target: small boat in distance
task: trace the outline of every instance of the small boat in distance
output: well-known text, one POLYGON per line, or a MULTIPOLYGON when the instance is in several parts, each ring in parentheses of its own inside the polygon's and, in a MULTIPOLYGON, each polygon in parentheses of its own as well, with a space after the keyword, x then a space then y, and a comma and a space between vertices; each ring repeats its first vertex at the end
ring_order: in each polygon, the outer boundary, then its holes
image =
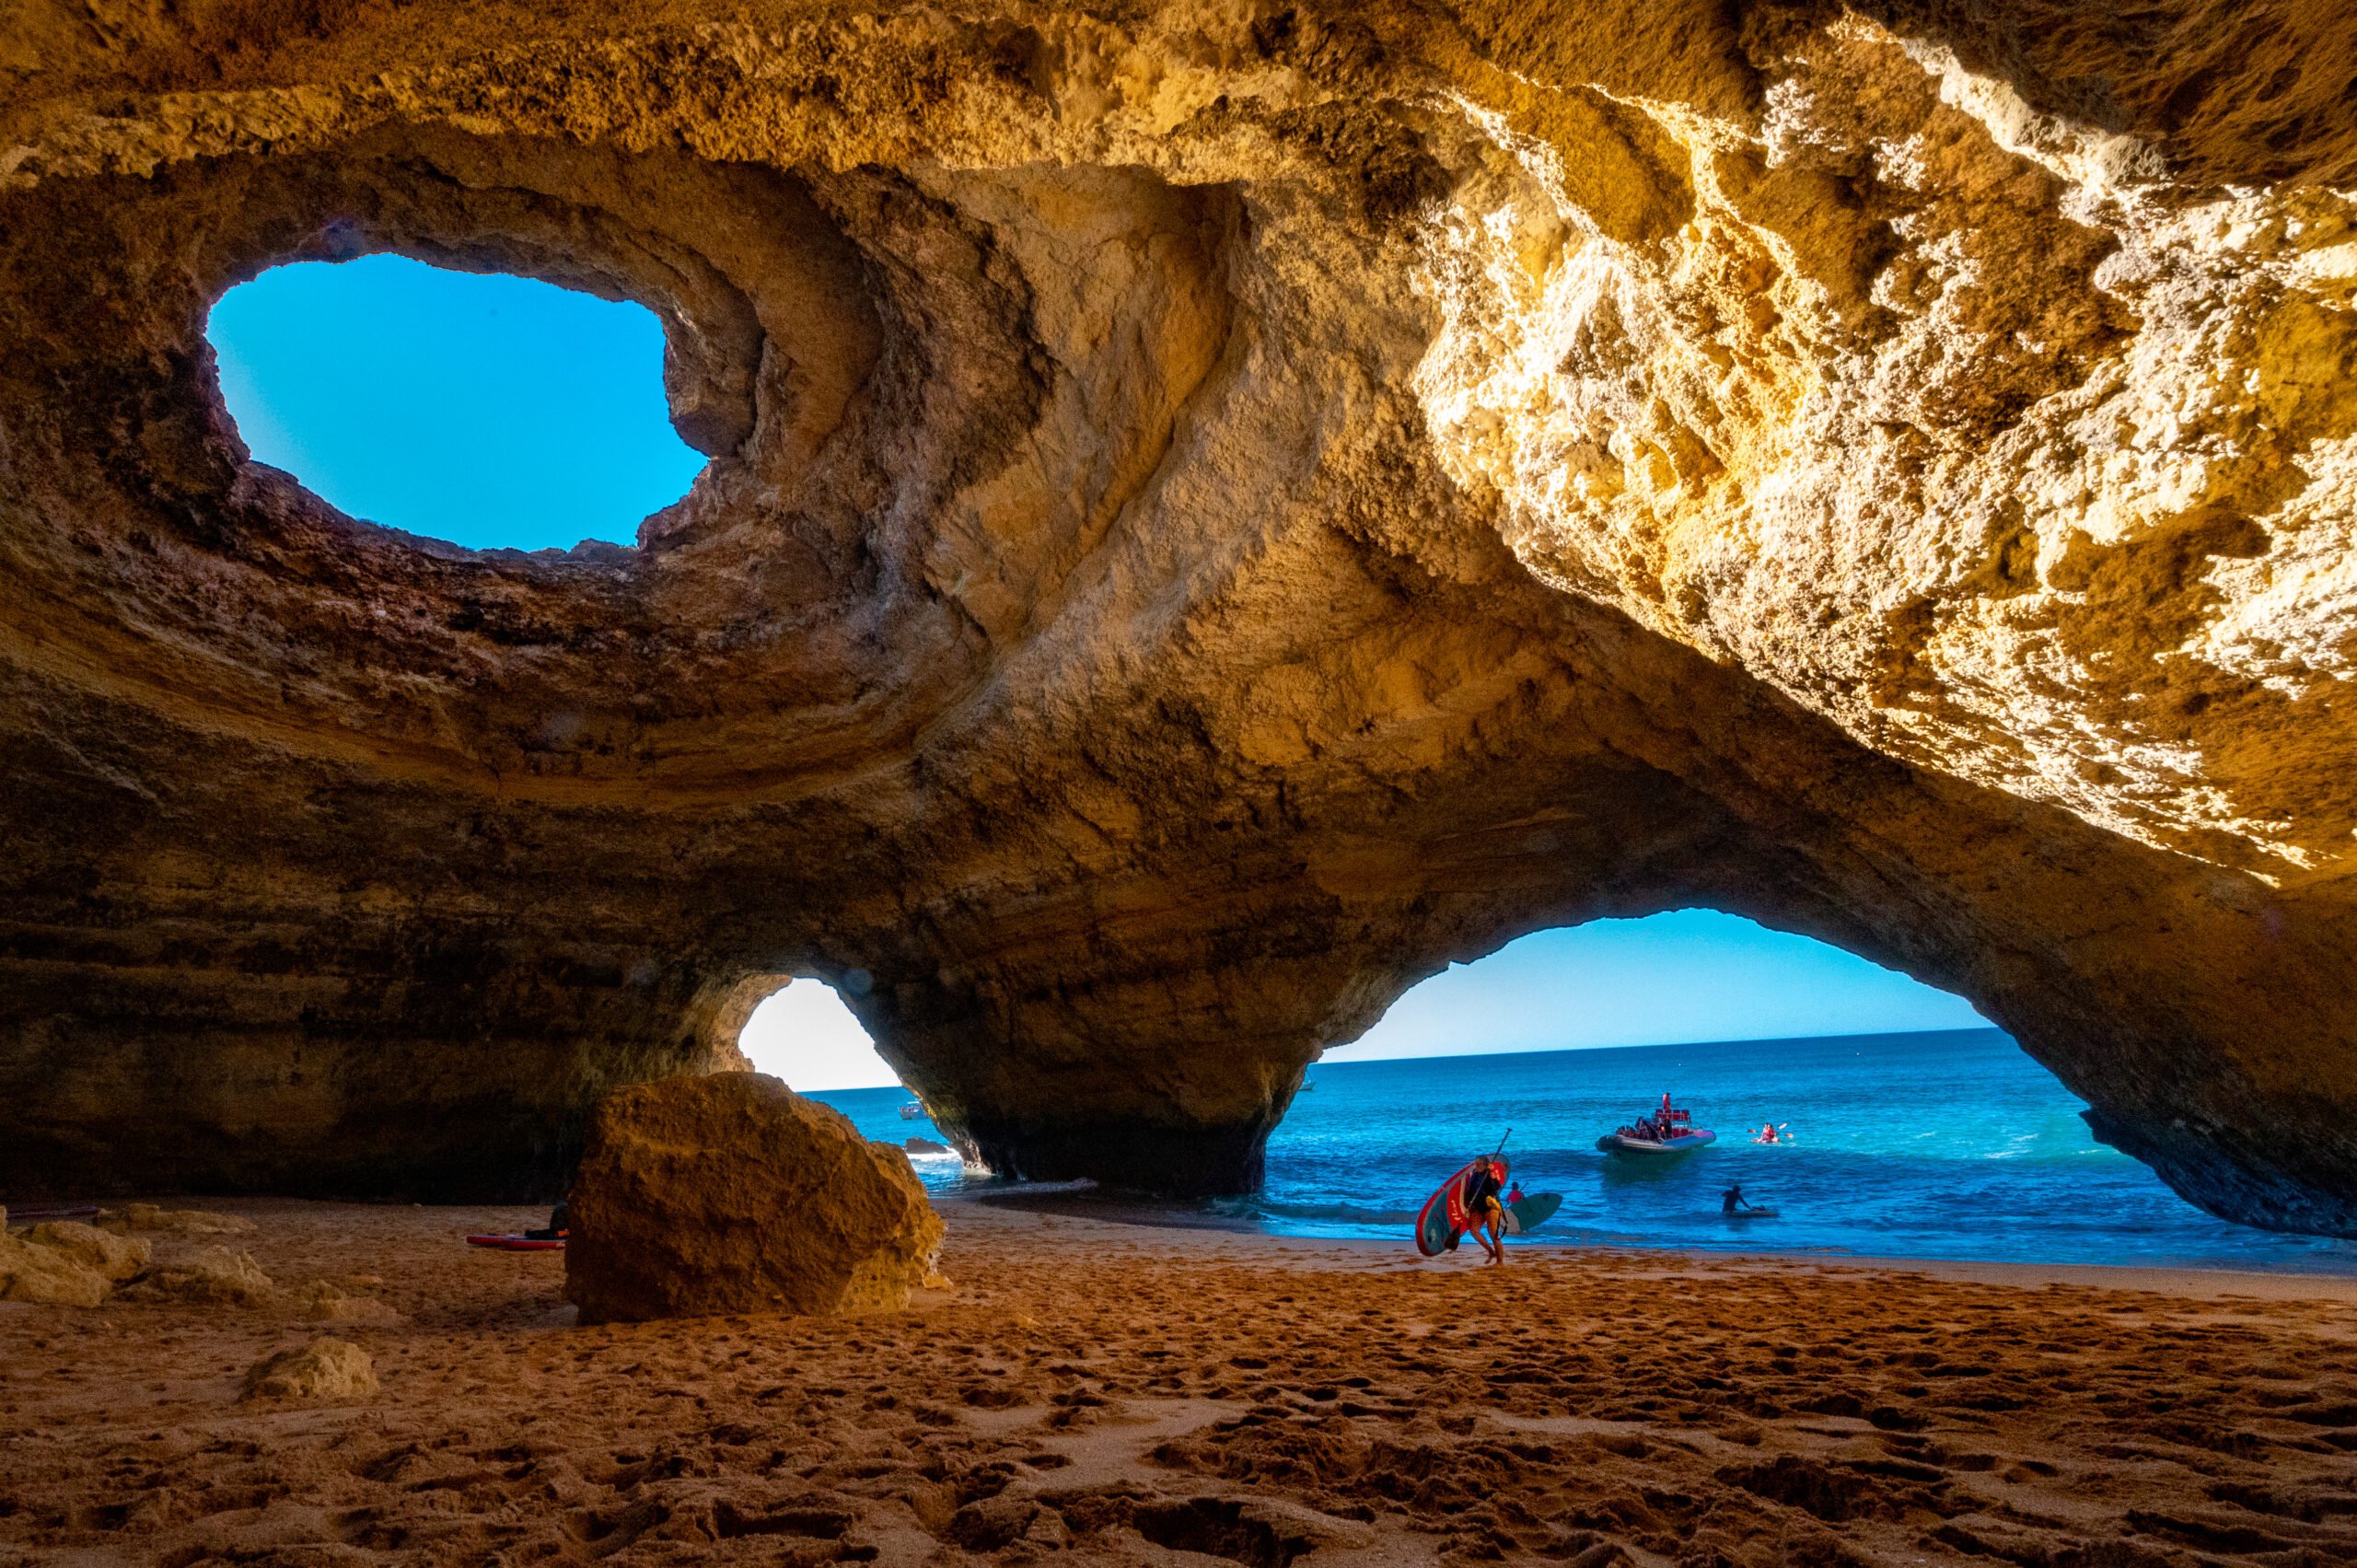
POLYGON ((927 1116, 926 1109, 920 1100, 912 1099, 900 1109, 900 1118, 904 1121, 913 1121, 923 1119, 927 1116))
POLYGON ((1682 1154, 1715 1142, 1715 1132, 1690 1125, 1690 1112, 1672 1108, 1671 1096, 1665 1092, 1660 1107, 1655 1111, 1598 1139, 1596 1147, 1609 1154, 1655 1156, 1682 1154))

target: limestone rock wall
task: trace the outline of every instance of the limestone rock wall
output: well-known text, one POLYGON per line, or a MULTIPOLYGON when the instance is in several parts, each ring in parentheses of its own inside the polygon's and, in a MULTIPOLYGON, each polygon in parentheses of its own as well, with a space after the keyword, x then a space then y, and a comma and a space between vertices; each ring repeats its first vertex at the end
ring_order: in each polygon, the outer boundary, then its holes
POLYGON ((946 1122, 1002 1169, 1210 1191, 1247 1187, 1304 1065, 1429 971, 1545 925, 1703 902, 1830 939, 1969 996, 2095 1105, 2098 1129, 2223 1214, 2357 1234, 2357 1009, 2348 999, 2357 455, 2357 29, 2329 6, 2174 0, 2119 17, 2043 0, 1356 7, 334 5, 291 13, 33 3, 0 31, 0 1192, 169 1186, 515 1196, 551 1191, 607 1087, 736 1063, 732 1032, 768 976, 834 979, 946 1122), (649 305, 666 320, 674 421, 713 464, 629 549, 474 553, 348 519, 246 454, 218 401, 202 323, 221 291, 274 261, 377 250, 530 274, 649 305))

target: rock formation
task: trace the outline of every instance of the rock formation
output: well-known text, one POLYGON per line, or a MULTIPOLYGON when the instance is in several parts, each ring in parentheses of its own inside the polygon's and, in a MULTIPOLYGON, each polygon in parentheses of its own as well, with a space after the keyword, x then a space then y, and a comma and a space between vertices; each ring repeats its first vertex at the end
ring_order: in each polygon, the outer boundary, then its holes
POLYGON ((946 1129, 999 1169, 1204 1191, 1247 1187, 1304 1066, 1431 971, 1543 926, 1704 903, 1827 939, 1967 995, 2093 1105, 2096 1129, 2213 1211, 2254 1223, 2357 1235, 2357 1002, 2351 999, 2357 562, 2357 27, 2316 0, 2166 0, 2119 13, 2033 0, 1071 7, 334 3, 285 13, 30 0, 0 29, 0 1191, 188 1188, 548 1196, 608 1088, 735 1063, 734 1027, 787 974, 833 980, 946 1129), (476 553, 352 520, 248 456, 221 405, 202 327, 211 300, 273 262, 373 251, 528 274, 648 304, 667 323, 673 416, 712 465, 629 549, 476 553))
POLYGON ((105 1229, 129 1235, 159 1235, 177 1237, 253 1234, 257 1227, 251 1221, 239 1216, 196 1210, 167 1209, 148 1202, 133 1202, 104 1212, 97 1224, 105 1229))
POLYGON ((92 1226, 72 1222, 44 1222, 17 1234, 6 1230, 5 1211, 0 1209, 0 1300, 18 1303, 96 1307, 107 1298, 118 1282, 132 1278, 145 1267, 151 1254, 146 1241, 126 1241, 92 1226))
POLYGON ((31 1225, 18 1239, 32 1246, 47 1248, 67 1256, 111 1284, 132 1279, 146 1269, 152 1255, 148 1241, 124 1238, 95 1226, 72 1221, 49 1221, 31 1225))
POLYGON ((279 1289, 249 1253, 232 1252, 222 1247, 201 1247, 182 1256, 168 1259, 142 1273, 120 1293, 123 1299, 145 1302, 168 1302, 220 1307, 261 1307, 279 1304, 279 1289))
POLYGON ((931 1276, 944 1228, 902 1152, 865 1140, 841 1112, 794 1094, 776 1078, 747 1071, 633 1086, 613 1092, 599 1105, 570 1196, 565 1291, 586 1322, 754 1313, 830 1314, 898 1308, 931 1276))
POLYGON ((285 1400, 316 1401, 353 1399, 379 1391, 371 1356, 349 1342, 323 1336, 304 1346, 274 1353, 249 1369, 241 1397, 244 1400, 285 1400))

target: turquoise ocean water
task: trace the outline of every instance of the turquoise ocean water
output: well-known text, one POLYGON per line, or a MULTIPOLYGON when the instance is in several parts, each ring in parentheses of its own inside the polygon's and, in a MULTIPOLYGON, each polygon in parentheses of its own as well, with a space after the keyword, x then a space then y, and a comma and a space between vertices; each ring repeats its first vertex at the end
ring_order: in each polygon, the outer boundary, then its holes
MULTIPOLYGON (((2093 1141, 2075 1098, 1999 1030, 1678 1045, 1312 1065, 1311 1083, 1269 1143, 1266 1190, 1255 1198, 1183 1206, 1172 1218, 1234 1223, 1292 1235, 1407 1238, 1413 1213, 1437 1181, 1513 1128, 1505 1152, 1526 1189, 1563 1193, 1563 1210, 1527 1243, 2357 1273, 2357 1242, 2288 1236, 2227 1224, 2178 1199, 2145 1166, 2093 1141), (1596 1152, 1595 1138, 1656 1104, 1666 1089, 1720 1137, 1716 1145, 1666 1162, 1634 1162, 1596 1152), (1778 1217, 1730 1223, 1720 1215, 1720 1193, 1733 1180, 1778 1217), (1747 1140, 1763 1121, 1788 1122, 1796 1143, 1766 1148, 1747 1140)), ((906 1091, 895 1088, 821 1094, 874 1138, 939 1137, 929 1122, 899 1120, 906 1091)), ((937 1191, 975 1185, 953 1157, 917 1160, 918 1173, 937 1191)))

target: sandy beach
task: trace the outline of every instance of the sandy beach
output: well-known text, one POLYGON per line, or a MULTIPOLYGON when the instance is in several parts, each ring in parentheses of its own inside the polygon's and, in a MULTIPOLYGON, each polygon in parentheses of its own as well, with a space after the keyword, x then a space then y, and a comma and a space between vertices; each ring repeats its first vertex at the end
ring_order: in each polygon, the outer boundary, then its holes
POLYGON ((1502 1272, 1376 1246, 1163 1229, 968 1201, 946 1202, 949 1289, 896 1315, 842 1320, 726 1318, 579 1330, 563 1302, 562 1256, 471 1250, 462 1235, 535 1222, 533 1211, 218 1201, 259 1228, 231 1240, 290 1293, 285 1307, 0 1307, 0 1563, 764 1562, 1215 1559, 1249 1564, 1438 1560, 1717 1564, 1991 1562, 2111 1568, 2228 1562, 2305 1568, 2357 1562, 2357 1281, 2122 1271, 1817 1263, 1527 1248, 1502 1272), (326 1404, 239 1399, 249 1367, 324 1331, 367 1352, 381 1390, 326 1404), (311 1279, 329 1280, 376 1321, 306 1322, 294 1295, 311 1279))

